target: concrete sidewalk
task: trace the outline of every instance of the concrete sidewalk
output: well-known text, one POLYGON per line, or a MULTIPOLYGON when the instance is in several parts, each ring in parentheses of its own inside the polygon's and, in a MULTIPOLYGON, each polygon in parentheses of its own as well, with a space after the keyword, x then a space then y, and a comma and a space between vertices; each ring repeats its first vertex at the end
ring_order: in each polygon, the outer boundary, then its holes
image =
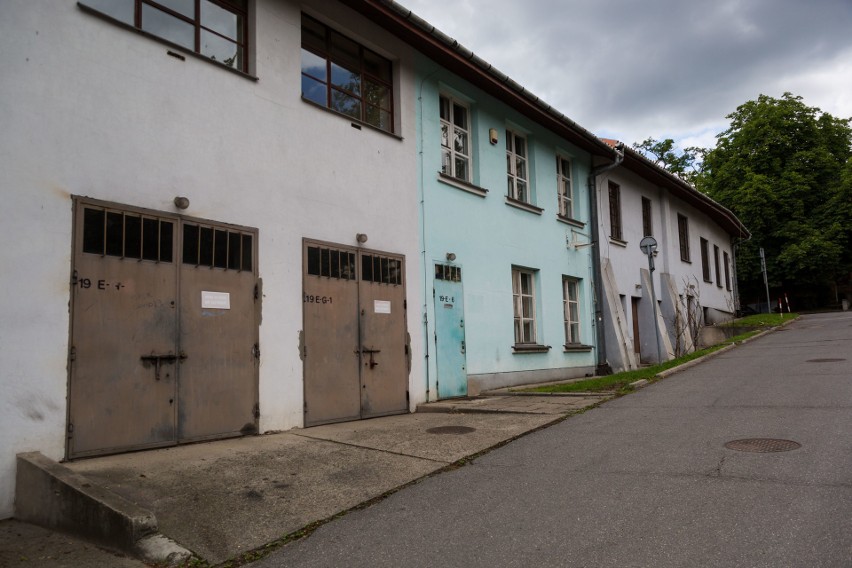
MULTIPOLYGON (((436 402, 420 406, 417 413, 293 430, 286 432, 89 459, 63 464, 73 472, 155 514, 162 534, 176 541, 213 566, 270 544, 279 543, 288 535, 391 492, 469 457, 559 420, 572 413, 600 402, 606 396, 519 396, 501 395, 436 402)), ((0 566, 144 566, 141 562, 118 556, 88 543, 14 521, 4 521, 0 526, 0 566)))

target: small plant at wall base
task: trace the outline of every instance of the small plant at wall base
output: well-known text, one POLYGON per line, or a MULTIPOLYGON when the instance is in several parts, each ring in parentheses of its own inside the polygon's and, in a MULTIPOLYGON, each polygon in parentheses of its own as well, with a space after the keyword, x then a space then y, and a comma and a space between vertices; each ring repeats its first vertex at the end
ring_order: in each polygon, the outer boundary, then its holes
POLYGON ((700 288, 697 281, 694 277, 688 277, 683 279, 683 292, 678 295, 678 304, 671 322, 674 333, 674 348, 675 357, 679 357, 695 350, 697 345, 700 329, 704 325, 703 316, 703 307, 700 300, 700 288))

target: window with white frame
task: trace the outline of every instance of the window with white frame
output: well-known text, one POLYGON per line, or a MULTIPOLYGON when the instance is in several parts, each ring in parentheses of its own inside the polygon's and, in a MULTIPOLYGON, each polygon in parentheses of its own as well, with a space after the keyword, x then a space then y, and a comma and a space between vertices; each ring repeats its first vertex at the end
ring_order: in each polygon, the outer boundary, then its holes
POLYGON ((556 157, 558 188, 558 214, 563 217, 568 218, 574 218, 573 212, 574 208, 573 201, 574 194, 573 190, 572 169, 572 164, 570 160, 558 155, 556 157))
POLYGON ((440 104, 441 143, 442 159, 442 173, 467 182, 471 182, 470 131, 470 113, 467 106, 446 96, 440 95, 440 104))
POLYGON ((518 268, 512 268, 514 311, 514 331, 516 344, 536 344, 535 292, 535 272, 518 268))
POLYGON ((564 315, 565 345, 580 344, 579 301, 579 279, 563 276, 563 299, 564 315))
POLYGON ((528 160, 527 145, 527 141, 524 136, 507 129, 506 132, 506 144, 508 197, 522 202, 529 203, 530 199, 527 160, 528 160))

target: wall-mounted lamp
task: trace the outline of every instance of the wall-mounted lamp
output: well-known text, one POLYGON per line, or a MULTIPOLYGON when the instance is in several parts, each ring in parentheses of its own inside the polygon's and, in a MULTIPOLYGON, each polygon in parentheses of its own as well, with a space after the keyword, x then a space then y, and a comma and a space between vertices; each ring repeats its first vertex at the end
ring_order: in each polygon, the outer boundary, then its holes
POLYGON ((490 142, 492 145, 496 145, 499 141, 497 129, 493 128, 489 128, 489 138, 490 142))
POLYGON ((179 209, 184 210, 188 208, 190 204, 190 202, 188 198, 184 196, 176 196, 173 201, 175 206, 179 209))
POLYGON ((357 233, 356 236, 356 240, 359 244, 363 244, 367 242, 368 238, 367 234, 361 233, 357 233))
POLYGON ((455 260, 457 258, 456 257, 455 253, 449 252, 447 253, 446 254, 446 259, 451 262, 455 260))

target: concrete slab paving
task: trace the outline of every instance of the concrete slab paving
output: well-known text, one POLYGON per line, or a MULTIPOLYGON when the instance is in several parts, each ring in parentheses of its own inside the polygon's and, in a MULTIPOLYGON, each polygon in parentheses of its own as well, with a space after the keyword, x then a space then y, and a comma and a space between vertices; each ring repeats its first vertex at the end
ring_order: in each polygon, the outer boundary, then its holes
POLYGON ((455 399, 444 400, 425 404, 418 406, 418 413, 445 412, 461 412, 537 414, 563 415, 572 413, 597 403, 610 397, 612 395, 563 396, 543 395, 539 396, 524 394, 523 396, 507 394, 475 398, 455 399))
POLYGON ((7 568, 144 568, 145 564, 138 560, 126 557, 116 552, 102 548, 78 538, 12 519, 0 521, 0 566, 7 568))
POLYGON ((394 416, 352 423, 332 424, 294 431, 294 435, 336 442, 435 461, 441 466, 449 464, 552 422, 558 416, 538 414, 498 414, 492 415, 476 414, 419 413, 411 415, 394 416))
POLYGON ((343 511, 442 467, 446 463, 283 433, 91 459, 67 464, 75 471, 129 500, 150 509, 156 514, 160 531, 211 563, 218 563, 280 538, 309 524, 343 511))

